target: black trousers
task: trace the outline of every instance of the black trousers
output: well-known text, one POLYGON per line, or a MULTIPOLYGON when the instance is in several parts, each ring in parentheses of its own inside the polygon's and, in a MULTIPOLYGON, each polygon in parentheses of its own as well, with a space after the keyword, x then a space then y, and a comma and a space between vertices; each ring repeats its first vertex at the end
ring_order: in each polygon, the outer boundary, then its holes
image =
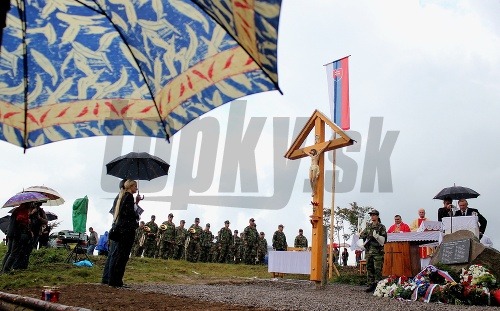
POLYGON ((116 244, 110 255, 111 259, 109 266, 109 280, 108 284, 111 286, 123 286, 123 278, 125 271, 126 265, 129 259, 134 240, 135 231, 124 231, 120 240, 121 241, 115 241, 112 243, 116 244))
POLYGON ((31 241, 31 237, 28 233, 23 233, 18 236, 12 238, 11 251, 9 255, 5 259, 2 271, 7 272, 13 269, 27 269, 27 263, 29 260, 29 254, 31 253, 32 245, 31 241))

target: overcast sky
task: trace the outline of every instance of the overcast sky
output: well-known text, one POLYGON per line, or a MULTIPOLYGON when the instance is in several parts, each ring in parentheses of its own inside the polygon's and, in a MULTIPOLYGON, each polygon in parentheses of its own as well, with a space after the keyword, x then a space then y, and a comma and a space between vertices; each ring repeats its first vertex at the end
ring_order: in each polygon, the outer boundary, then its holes
MULTIPOLYGON (((354 201, 363 206, 372 206, 380 211, 383 223, 389 227, 395 214, 400 214, 407 223, 417 217, 418 208, 426 208, 428 218, 436 220, 441 201, 431 199, 442 189, 454 184, 470 187, 482 195, 469 201, 471 207, 477 208, 489 221, 486 233, 498 248, 500 231, 493 221, 498 214, 496 196, 500 171, 497 158, 500 151, 498 124, 500 89, 500 1, 377 1, 283 0, 278 47, 279 83, 284 95, 276 91, 245 97, 246 107, 242 102, 229 104, 210 112, 175 135, 170 145, 163 141, 127 138, 120 151, 121 140, 98 137, 59 142, 27 150, 2 142, 0 168, 2 175, 0 201, 4 201, 27 186, 44 185, 58 190, 66 200, 66 205, 45 208, 59 215, 62 222, 59 229, 72 229, 71 214, 73 200, 86 195, 90 198, 87 226, 93 226, 100 235, 110 227, 111 217, 108 213, 120 179, 103 175, 103 165, 116 156, 132 151, 133 146, 158 155, 171 164, 170 176, 151 182, 140 182, 139 187, 147 199, 140 204, 145 210, 142 219, 148 221, 153 213, 161 223, 173 211, 175 224, 184 218, 189 226, 199 216, 202 224, 211 223, 214 234, 222 227, 225 219, 231 220, 231 229, 243 230, 251 217, 256 218, 257 230, 265 232, 269 243, 278 224, 282 223, 290 246, 300 227, 310 241, 311 198, 307 184, 309 159, 286 161, 283 156, 295 137, 294 126, 303 124, 316 108, 330 117, 324 64, 350 54, 351 136, 359 142, 339 155, 340 178, 334 205, 344 207, 354 201), (246 133, 254 148, 238 146, 235 142, 246 133), (235 159, 241 162, 237 174, 230 168, 235 159), (199 130, 212 135, 196 135, 199 130), (143 149, 150 142, 151 149, 143 149)), ((331 195, 325 193, 325 206, 331 206, 331 195)), ((6 216, 8 209, 1 209, 0 216, 6 216)), ((327 168, 331 171, 331 161, 325 161, 327 168)))

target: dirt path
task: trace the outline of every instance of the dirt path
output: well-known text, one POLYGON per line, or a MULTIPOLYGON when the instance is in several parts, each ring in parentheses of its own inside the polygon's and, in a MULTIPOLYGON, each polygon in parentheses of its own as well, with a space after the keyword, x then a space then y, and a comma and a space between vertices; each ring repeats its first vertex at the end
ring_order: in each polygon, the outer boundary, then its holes
MULTIPOLYGON (((271 309, 265 309, 211 302, 207 302, 186 297, 173 296, 164 294, 150 293, 129 289, 120 289, 98 284, 75 284, 77 285, 63 286, 60 289, 60 303, 65 305, 82 307, 94 310, 118 310, 122 311, 137 310, 145 311, 150 310, 158 311, 165 310, 201 310, 214 311, 222 310, 243 311, 247 310, 260 311, 268 311, 271 309)), ((26 288, 26 289, 7 291, 10 293, 36 298, 41 298, 41 288, 26 288)))

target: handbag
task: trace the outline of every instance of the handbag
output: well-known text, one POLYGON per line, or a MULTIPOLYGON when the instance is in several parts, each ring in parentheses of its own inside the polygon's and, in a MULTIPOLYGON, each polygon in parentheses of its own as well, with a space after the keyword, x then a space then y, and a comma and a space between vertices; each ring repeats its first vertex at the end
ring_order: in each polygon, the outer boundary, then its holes
POLYGON ((121 234, 119 228, 116 227, 114 223, 112 227, 109 231, 108 234, 108 239, 115 241, 119 241, 121 236, 121 234))

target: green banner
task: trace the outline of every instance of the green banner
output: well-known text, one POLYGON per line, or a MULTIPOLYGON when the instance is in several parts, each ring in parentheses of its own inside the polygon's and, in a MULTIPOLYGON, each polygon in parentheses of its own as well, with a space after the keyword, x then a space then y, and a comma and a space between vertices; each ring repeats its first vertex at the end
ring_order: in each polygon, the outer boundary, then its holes
POLYGON ((73 220, 73 231, 79 233, 85 233, 86 229, 87 216, 88 204, 88 199, 86 195, 84 198, 80 198, 75 200, 73 204, 73 212, 72 216, 73 220))

